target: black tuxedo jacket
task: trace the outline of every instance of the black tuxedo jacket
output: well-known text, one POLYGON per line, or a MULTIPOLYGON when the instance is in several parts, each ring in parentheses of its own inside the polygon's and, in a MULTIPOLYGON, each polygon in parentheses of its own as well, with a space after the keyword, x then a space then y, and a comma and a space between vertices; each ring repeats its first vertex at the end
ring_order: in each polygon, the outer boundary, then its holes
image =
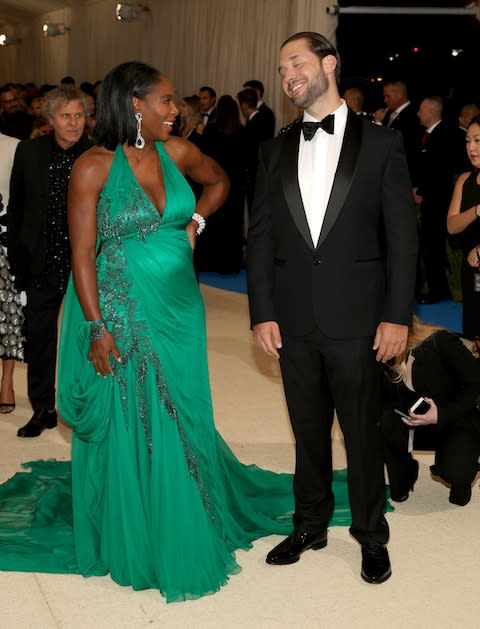
MULTIPOLYGON (((9 202, 7 210, 7 236, 9 260, 17 289, 24 289, 28 287, 31 277, 41 273, 45 265, 49 170, 53 148, 53 134, 48 134, 35 139, 22 141, 18 144, 11 173, 9 202)), ((75 146, 79 155, 92 145, 90 141, 82 138, 75 146)))
MULTIPOLYGON (((389 128, 402 132, 404 142, 406 155, 411 177, 414 177, 416 165, 417 149, 421 133, 421 129, 416 108, 411 103, 403 109, 393 121, 389 128)), ((384 121, 385 127, 388 123, 387 117, 384 121)))
POLYGON ((247 248, 248 285, 252 325, 268 321, 278 321, 282 333, 304 335, 318 326, 328 337, 337 338, 372 336, 380 320, 409 325, 414 290, 417 250, 415 211, 406 161, 400 134, 363 120, 349 110, 339 161, 318 244, 312 242, 302 200, 298 180, 298 153, 301 125, 297 123, 284 133, 260 147, 255 200, 252 208, 247 248))
POLYGON ((433 130, 424 144, 418 146, 417 170, 414 182, 418 189, 417 193, 424 198, 424 202, 435 206, 434 211, 445 220, 445 216, 441 214, 441 210, 447 208, 450 202, 455 182, 455 175, 462 171, 464 163, 465 146, 463 134, 457 127, 451 126, 442 120, 433 130))
POLYGON ((260 119, 265 130, 266 139, 270 139, 274 137, 275 129, 275 117, 273 111, 263 102, 258 109, 258 113, 255 117, 260 119))

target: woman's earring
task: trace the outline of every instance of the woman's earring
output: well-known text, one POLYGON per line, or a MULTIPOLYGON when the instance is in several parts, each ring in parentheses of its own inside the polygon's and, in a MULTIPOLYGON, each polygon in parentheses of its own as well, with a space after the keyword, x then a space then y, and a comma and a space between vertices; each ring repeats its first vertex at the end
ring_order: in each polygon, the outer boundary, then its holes
POLYGON ((135 142, 135 147, 138 149, 142 149, 145 145, 145 141, 141 134, 142 118, 142 114, 138 112, 136 113, 135 114, 135 118, 137 122, 137 134, 135 142))

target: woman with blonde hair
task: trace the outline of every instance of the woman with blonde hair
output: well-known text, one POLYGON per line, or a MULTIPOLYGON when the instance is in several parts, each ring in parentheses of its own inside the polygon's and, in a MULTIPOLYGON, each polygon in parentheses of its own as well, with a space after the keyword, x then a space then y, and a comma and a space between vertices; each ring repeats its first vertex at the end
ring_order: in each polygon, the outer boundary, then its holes
POLYGON ((179 107, 180 121, 179 133, 182 138, 190 140, 196 145, 198 138, 203 134, 204 126, 200 109, 199 100, 198 96, 194 95, 192 96, 185 96, 180 103, 179 107))
POLYGON ((435 452, 435 463, 431 468, 432 474, 450 486, 449 502, 463 506, 471 499, 471 485, 478 471, 478 460, 480 453, 480 414, 478 408, 480 396, 480 361, 476 360, 457 335, 437 326, 425 323, 414 317, 409 332, 406 351, 395 359, 386 375, 386 398, 381 423, 384 438, 385 458, 389 479, 392 500, 401 502, 407 499, 418 477, 418 462, 412 457, 411 450, 431 450, 435 452), (430 405, 425 413, 409 411, 422 396, 430 405), (413 428, 413 443, 410 437, 413 428))

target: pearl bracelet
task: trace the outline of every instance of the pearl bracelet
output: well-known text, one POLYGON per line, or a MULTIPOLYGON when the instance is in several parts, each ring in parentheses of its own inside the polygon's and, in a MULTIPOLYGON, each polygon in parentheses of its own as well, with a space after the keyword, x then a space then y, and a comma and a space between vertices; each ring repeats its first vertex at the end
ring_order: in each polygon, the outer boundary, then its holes
POLYGON ((90 327, 90 341, 95 341, 100 339, 104 337, 107 333, 107 329, 103 320, 97 320, 93 321, 89 321, 90 327))
POLYGON ((196 221, 198 225, 198 227, 195 234, 199 235, 202 233, 206 226, 206 222, 204 217, 196 212, 192 215, 192 219, 196 221))

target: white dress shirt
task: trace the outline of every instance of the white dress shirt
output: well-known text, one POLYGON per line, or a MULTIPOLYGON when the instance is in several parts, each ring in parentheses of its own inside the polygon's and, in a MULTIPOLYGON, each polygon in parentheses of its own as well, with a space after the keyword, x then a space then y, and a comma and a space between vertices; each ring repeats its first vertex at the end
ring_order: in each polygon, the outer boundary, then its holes
MULTIPOLYGON (((337 168, 345 130, 348 110, 345 102, 342 98, 342 103, 334 112, 334 134, 329 134, 319 127, 312 140, 306 141, 301 132, 298 157, 298 177, 301 195, 313 243, 316 247, 321 231, 337 168)), ((319 122, 305 111, 303 121, 319 122)))

